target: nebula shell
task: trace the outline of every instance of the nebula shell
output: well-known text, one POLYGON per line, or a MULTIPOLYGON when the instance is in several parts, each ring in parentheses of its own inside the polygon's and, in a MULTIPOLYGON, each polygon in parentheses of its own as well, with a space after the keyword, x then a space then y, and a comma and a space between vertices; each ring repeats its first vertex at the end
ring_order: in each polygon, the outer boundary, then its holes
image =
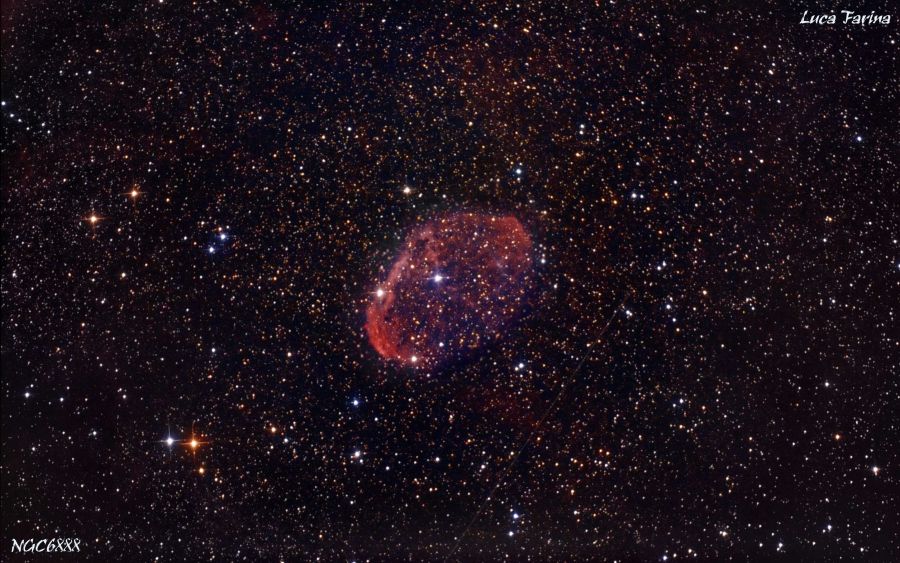
POLYGON ((477 212, 459 212, 444 215, 415 227, 404 242, 384 281, 376 287, 366 313, 366 331, 371 344, 381 357, 409 367, 429 368, 444 364, 447 360, 463 358, 480 349, 486 342, 497 338, 522 309, 532 266, 532 240, 522 223, 512 215, 500 216, 477 212))

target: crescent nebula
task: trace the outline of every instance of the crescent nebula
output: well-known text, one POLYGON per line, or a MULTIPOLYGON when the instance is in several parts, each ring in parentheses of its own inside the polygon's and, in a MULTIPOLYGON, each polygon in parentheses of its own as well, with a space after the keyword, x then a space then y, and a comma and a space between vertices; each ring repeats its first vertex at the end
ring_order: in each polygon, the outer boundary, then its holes
POLYGON ((512 215, 501 216, 477 212, 457 212, 444 215, 416 226, 405 240, 385 279, 375 290, 366 312, 366 331, 371 345, 385 359, 410 367, 429 368, 440 365, 453 358, 461 358, 481 348, 484 343, 497 337, 522 308, 532 263, 532 240, 522 223, 512 215))

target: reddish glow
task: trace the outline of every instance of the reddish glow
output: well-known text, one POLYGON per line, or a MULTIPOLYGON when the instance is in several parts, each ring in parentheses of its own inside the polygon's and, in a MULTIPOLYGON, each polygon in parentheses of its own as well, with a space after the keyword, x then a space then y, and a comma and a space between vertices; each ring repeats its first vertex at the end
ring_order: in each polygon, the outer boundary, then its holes
POLYGON ((370 343, 383 358, 419 368, 434 366, 443 360, 478 348, 486 341, 497 336, 506 323, 520 310, 525 291, 525 280, 531 268, 531 239, 520 222, 514 216, 497 216, 472 212, 460 212, 446 215, 418 226, 409 235, 383 283, 377 284, 367 311, 366 329, 370 343))

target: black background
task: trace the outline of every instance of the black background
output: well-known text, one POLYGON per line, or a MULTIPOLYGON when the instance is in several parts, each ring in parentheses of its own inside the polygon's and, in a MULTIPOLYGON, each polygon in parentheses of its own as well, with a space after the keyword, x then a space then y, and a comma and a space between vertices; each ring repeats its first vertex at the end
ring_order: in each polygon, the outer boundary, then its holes
POLYGON ((79 537, 84 558, 111 560, 626 560, 897 560, 898 407, 897 25, 799 25, 803 10, 891 13, 888 7, 750 3, 656 5, 645 2, 308 6, 166 2, 3 3, 2 550, 15 538, 79 537), (535 243, 536 278, 525 317, 474 358, 430 373, 395 368, 379 360, 363 334, 365 306, 409 229, 442 213, 463 208, 513 214, 526 225, 535 243), (476 511, 567 380, 572 382, 477 519, 476 511))

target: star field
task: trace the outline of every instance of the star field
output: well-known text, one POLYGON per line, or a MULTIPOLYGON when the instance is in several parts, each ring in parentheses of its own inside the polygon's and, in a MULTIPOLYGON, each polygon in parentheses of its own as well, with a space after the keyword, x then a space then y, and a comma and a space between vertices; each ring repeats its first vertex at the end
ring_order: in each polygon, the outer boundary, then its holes
MULTIPOLYGON (((2 7, 2 539, 5 554, 15 538, 81 538, 84 560, 199 561, 888 561, 900 559, 900 427, 898 155, 898 25, 800 25, 805 4, 748 2, 702 7, 647 2, 385 3, 276 7, 255 2, 146 2, 7 2, 2 7), (507 218, 482 244, 472 223, 456 221, 436 255, 411 255, 424 268, 414 285, 392 285, 389 274, 418 231, 464 215, 507 218), (374 347, 367 312, 396 291, 402 323, 374 347), (422 363, 407 343, 428 342, 422 363)), ((884 2, 864 9, 887 15, 894 6, 884 2)))

